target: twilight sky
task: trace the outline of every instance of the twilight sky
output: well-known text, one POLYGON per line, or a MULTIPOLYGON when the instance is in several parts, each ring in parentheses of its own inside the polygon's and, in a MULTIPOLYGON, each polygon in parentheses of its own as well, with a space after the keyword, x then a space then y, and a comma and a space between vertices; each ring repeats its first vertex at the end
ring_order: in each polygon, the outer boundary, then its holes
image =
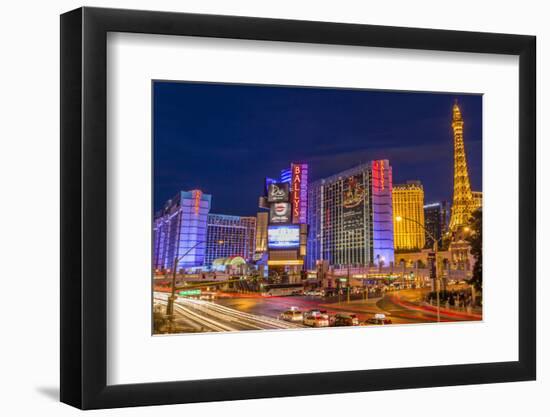
POLYGON ((451 201, 453 182, 453 139, 451 125, 451 115, 454 98, 458 99, 465 123, 464 137, 472 189, 481 191, 482 175, 482 96, 476 95, 390 92, 371 90, 330 89, 198 83, 157 82, 153 85, 154 113, 154 207, 156 211, 180 190, 200 189, 212 196, 212 213, 243 215, 256 215, 259 196, 262 192, 264 176, 278 177, 280 170, 288 167, 292 161, 309 163, 310 180, 319 179, 373 159, 388 159, 393 168, 394 184, 420 179, 424 187, 426 203, 444 199, 451 201))

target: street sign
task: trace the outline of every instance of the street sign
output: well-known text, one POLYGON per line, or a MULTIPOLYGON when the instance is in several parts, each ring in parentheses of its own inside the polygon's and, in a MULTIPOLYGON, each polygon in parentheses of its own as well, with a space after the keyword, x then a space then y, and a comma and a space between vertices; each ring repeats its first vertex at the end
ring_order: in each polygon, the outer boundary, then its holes
POLYGON ((179 292, 179 295, 182 296, 188 296, 201 295, 201 289, 190 289, 188 290, 184 290, 179 292))

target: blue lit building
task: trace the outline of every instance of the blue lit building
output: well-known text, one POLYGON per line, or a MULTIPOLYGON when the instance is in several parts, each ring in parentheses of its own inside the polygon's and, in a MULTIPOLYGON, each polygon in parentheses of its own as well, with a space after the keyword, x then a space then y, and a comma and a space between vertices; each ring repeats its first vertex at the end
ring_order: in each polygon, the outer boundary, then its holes
POLYGON ((155 214, 153 234, 153 269, 158 270, 172 270, 175 260, 177 260, 177 270, 189 267, 200 266, 204 264, 206 255, 207 226, 208 216, 211 205, 211 195, 205 194, 200 190, 193 190, 189 191, 182 191, 166 202, 164 208, 155 214))
POLYGON ((351 266, 388 265, 394 262, 393 227, 392 192, 392 169, 388 160, 376 160, 360 165, 327 178, 316 181, 309 184, 307 217, 309 226, 307 249, 307 267, 310 271, 316 268, 317 261, 327 261, 330 265, 338 267, 351 266))

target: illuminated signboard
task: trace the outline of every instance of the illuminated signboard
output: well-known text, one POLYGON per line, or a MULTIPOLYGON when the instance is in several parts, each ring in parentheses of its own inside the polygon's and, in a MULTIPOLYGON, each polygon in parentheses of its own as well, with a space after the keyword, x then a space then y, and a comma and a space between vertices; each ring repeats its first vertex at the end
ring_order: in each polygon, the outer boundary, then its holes
POLYGON ((267 195, 267 199, 269 203, 288 202, 289 198, 289 183, 271 183, 268 187, 267 195))
POLYGON ((300 239, 300 230, 299 226, 293 225, 279 225, 275 226, 268 226, 268 248, 273 249, 296 249, 299 247, 300 239))
POLYGON ((384 162, 382 159, 380 162, 380 180, 381 190, 383 191, 385 187, 384 176, 384 162))
POLYGON ((200 204, 202 196, 202 191, 200 190, 193 190, 194 208, 195 214, 199 215, 200 204))
POLYGON ((372 162, 373 185, 381 191, 385 191, 387 187, 391 192, 391 168, 386 165, 386 160, 378 160, 372 162), (386 176, 389 179, 386 182, 386 176))
POLYGON ((188 296, 201 295, 202 292, 201 289, 190 289, 188 290, 184 290, 179 292, 179 295, 182 296, 188 296))
POLYGON ((278 202, 276 203, 272 203, 270 209, 269 223, 289 223, 291 218, 291 207, 290 203, 282 202, 278 202))
POLYGON ((298 224, 301 223, 306 223, 307 213, 307 200, 308 164, 296 164, 292 163, 291 167, 292 209, 292 223, 298 224))

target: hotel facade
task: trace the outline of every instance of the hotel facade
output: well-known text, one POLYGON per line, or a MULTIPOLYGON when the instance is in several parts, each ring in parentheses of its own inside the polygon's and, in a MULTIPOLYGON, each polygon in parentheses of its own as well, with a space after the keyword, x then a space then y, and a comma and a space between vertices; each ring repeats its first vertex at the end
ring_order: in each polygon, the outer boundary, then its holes
POLYGON ((438 248, 442 250, 443 244, 443 236, 447 229, 447 222, 449 209, 446 201, 442 201, 424 205, 424 213, 425 227, 427 231, 425 238, 425 248, 432 249, 434 244, 433 236, 438 242, 438 248))
POLYGON ((205 194, 200 190, 193 190, 189 191, 182 191, 166 202, 164 208, 155 214, 153 229, 153 269, 158 270, 173 270, 175 259, 177 262, 176 268, 178 272, 182 268, 204 265, 206 256, 206 248, 208 215, 211 205, 211 195, 205 194))
POLYGON ((393 188, 392 199, 393 197, 394 235, 394 246, 396 251, 411 251, 424 249, 425 241, 424 198, 424 191, 422 185, 419 181, 410 181, 405 184, 396 184, 393 188))
POLYGON ((309 227, 307 249, 307 270, 314 270, 321 261, 336 267, 351 266, 388 265, 394 261, 392 194, 392 169, 388 160, 379 160, 366 163, 309 184, 307 216, 309 227))
POLYGON ((237 256, 241 257, 248 262, 252 261, 255 249, 256 217, 246 217, 218 214, 209 214, 207 225, 207 239, 206 248, 205 265, 211 266, 214 260, 222 258, 228 258, 237 256))

